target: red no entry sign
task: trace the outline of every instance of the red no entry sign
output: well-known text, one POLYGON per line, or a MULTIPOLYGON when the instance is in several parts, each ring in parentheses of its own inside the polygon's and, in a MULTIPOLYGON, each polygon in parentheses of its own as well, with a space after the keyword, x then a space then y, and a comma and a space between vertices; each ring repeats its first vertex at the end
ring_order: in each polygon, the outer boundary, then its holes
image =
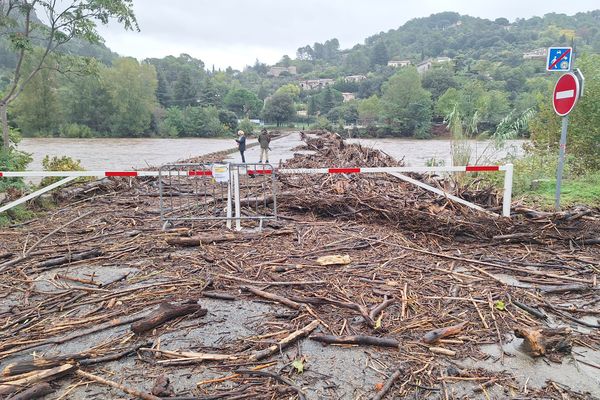
POLYGON ((578 78, 572 73, 567 73, 560 77, 555 87, 553 94, 553 106, 556 113, 560 116, 566 116, 572 111, 580 95, 580 86, 578 78))

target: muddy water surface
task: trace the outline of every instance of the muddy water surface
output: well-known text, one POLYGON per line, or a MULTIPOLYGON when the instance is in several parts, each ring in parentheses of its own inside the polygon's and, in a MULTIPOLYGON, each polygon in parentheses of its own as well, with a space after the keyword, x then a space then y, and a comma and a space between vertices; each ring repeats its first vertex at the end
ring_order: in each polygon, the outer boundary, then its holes
MULTIPOLYGON (((105 170, 136 169, 159 165, 210 153, 235 148, 236 144, 232 138, 207 139, 203 138, 163 139, 148 138, 130 139, 73 139, 51 138, 25 138, 20 145, 20 149, 32 154, 34 160, 28 169, 35 170, 41 169, 41 162, 45 155, 56 156, 64 155, 80 160, 83 167, 89 170, 105 170)), ((408 166, 423 166, 432 161, 446 165, 451 165, 451 142, 447 140, 425 140, 387 139, 351 139, 350 143, 359 143, 365 146, 381 150, 398 159, 404 159, 408 166)), ((473 162, 478 161, 498 160, 509 154, 522 154, 525 141, 511 141, 505 149, 497 150, 487 141, 470 141, 473 152, 473 162)), ((302 144, 298 133, 294 133, 271 143, 271 163, 277 163, 293 156, 296 151, 291 149, 302 144)), ((250 147, 246 152, 248 162, 257 162, 259 158, 259 149, 250 147)), ((239 161, 239 154, 233 154, 229 161, 239 161)), ((248 144, 253 143, 256 139, 249 139, 248 144)))

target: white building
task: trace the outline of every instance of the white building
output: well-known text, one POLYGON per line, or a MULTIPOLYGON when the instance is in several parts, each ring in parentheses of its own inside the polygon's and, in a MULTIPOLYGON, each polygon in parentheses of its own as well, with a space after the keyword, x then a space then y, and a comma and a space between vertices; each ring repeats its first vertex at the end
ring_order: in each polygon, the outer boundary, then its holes
POLYGON ((334 79, 325 78, 325 79, 306 80, 302 81, 299 82, 299 85, 302 90, 311 90, 320 89, 334 84, 335 83, 334 79))
POLYGON ((344 92, 342 93, 343 97, 343 102, 347 102, 355 99, 356 97, 354 93, 344 92))
POLYGON ((528 52, 523 53, 523 59, 529 59, 527 60, 536 59, 546 59, 547 55, 547 49, 545 48, 539 48, 528 52))
POLYGON ((353 75, 349 76, 346 76, 344 79, 345 82, 359 82, 367 79, 368 78, 364 75, 353 75))
POLYGON ((405 67, 411 65, 411 61, 409 60, 390 60, 387 65, 391 67, 397 68, 400 67, 405 67))

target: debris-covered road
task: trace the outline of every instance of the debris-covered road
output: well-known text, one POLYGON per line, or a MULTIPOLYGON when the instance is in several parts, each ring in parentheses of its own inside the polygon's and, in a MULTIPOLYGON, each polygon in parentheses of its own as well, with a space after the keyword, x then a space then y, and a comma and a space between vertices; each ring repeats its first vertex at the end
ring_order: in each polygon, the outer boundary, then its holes
MULTIPOLYGON (((223 222, 198 222, 161 231, 156 178, 116 179, 83 184, 63 190, 59 207, 32 221, 0 231, 0 369, 0 398, 36 398, 22 391, 48 392, 47 399, 167 398, 190 399, 360 399, 430 398, 435 399, 523 398, 580 399, 600 398, 600 292, 596 277, 600 271, 600 212, 583 208, 560 214, 541 213, 518 206, 512 220, 494 217, 455 205, 389 175, 339 175, 278 177, 278 221, 265 223, 263 230, 228 235, 223 222)), ((394 166, 400 163, 380 152, 345 143, 333 134, 305 134, 302 148, 294 141, 296 156, 282 163, 288 168, 394 166)), ((486 186, 456 189, 460 195, 497 211, 502 199, 486 186)), ((259 188, 265 176, 257 176, 245 184, 259 188)), ((450 182, 435 179, 442 187, 450 182)))

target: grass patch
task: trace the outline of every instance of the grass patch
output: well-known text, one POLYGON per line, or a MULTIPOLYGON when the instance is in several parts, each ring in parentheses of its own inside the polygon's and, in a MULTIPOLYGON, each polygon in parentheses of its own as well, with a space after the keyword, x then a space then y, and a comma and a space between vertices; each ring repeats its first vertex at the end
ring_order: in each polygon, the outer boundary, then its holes
MULTIPOLYGON (((566 208, 577 205, 600 206, 600 173, 594 173, 575 179, 569 179, 563 180, 561 190, 561 206, 566 208)), ((541 208, 549 209, 554 207, 556 184, 556 179, 540 181, 537 187, 533 188, 528 191, 521 193, 525 199, 527 203, 532 203, 541 208)))
POLYGON ((36 217, 36 213, 28 209, 24 205, 20 205, 13 208, 5 212, 0 213, 0 227, 8 227, 12 225, 30 220, 36 217))

